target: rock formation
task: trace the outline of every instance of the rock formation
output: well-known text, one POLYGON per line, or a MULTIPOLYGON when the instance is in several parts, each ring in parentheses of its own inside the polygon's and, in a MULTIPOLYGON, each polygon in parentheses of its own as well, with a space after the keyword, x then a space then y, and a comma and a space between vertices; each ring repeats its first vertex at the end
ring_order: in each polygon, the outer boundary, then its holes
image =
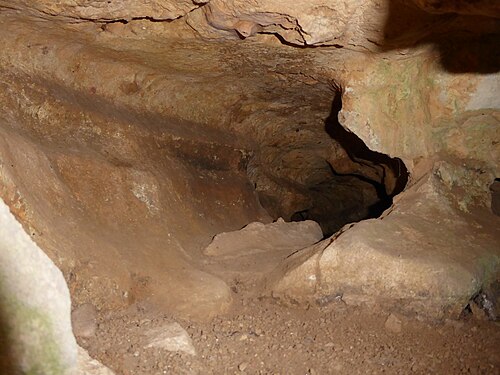
MULTIPOLYGON (((205 1, 4 1, 0 0, 0 73, 0 195, 27 232, 63 272, 76 305, 91 303, 100 310, 123 308, 144 299, 183 317, 201 318, 225 312, 233 300, 232 283, 215 259, 202 252, 217 233, 239 230, 251 222, 271 223, 281 217, 288 221, 315 220, 320 226, 326 239, 302 251, 294 250, 266 262, 266 278, 252 279, 252 292, 300 303, 323 303, 339 296, 351 304, 377 304, 432 317, 457 316, 473 296, 498 282, 500 256, 498 203, 492 203, 493 183, 500 177, 500 65, 496 51, 500 32, 497 1, 362 0, 348 1, 217 0, 205 1)), ((226 263, 238 273, 245 267, 226 263)))

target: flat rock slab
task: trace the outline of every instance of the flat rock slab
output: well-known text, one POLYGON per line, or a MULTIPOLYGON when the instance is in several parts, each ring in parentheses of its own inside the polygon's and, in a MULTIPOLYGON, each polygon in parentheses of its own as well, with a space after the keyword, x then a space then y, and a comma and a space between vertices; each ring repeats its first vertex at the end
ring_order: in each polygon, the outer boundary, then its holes
POLYGON ((192 355, 196 355, 196 351, 189 335, 178 323, 174 322, 166 325, 148 330, 145 335, 147 342, 144 348, 159 348, 174 352, 183 352, 192 355))
POLYGON ((323 234, 319 225, 315 221, 290 222, 286 222, 282 219, 278 219, 275 223, 265 224, 258 222, 250 223, 242 229, 237 231, 221 233, 215 236, 211 244, 204 250, 204 254, 208 256, 215 256, 236 257, 254 254, 280 251, 287 250, 291 252, 305 248, 317 242, 323 238, 323 234))
POLYGON ((485 209, 467 213, 460 209, 460 200, 455 200, 436 174, 430 174, 403 194, 394 206, 392 211, 381 218, 358 223, 337 236, 291 256, 268 277, 267 287, 272 295, 283 300, 316 302, 325 300, 330 296, 341 296, 347 304, 375 304, 435 318, 457 317, 472 297, 498 275, 500 264, 500 219, 485 209))

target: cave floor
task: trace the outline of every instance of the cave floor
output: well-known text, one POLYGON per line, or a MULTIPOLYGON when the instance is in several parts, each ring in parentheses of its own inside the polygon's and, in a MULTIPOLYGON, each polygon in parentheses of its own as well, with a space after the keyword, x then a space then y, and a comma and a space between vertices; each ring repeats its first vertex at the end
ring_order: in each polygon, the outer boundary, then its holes
POLYGON ((91 355, 119 374, 356 374, 378 373, 498 374, 500 370, 500 331, 498 322, 467 318, 463 320, 432 323, 402 317, 395 312, 392 316, 378 310, 352 307, 338 301, 326 306, 303 309, 282 306, 267 300, 241 298, 234 303, 229 313, 205 322, 195 322, 177 319, 191 337, 197 353, 193 356, 180 352, 169 352, 163 349, 145 348, 144 331, 175 321, 172 317, 161 313, 145 303, 132 305, 128 310, 116 311, 100 317, 96 334, 88 339, 80 339, 79 344, 88 350, 91 355))

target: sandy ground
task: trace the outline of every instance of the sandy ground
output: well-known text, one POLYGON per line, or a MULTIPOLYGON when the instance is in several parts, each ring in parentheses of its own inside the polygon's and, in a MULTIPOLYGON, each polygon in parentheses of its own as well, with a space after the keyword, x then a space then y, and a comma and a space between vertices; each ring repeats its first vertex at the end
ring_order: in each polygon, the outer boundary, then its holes
POLYGON ((500 323, 476 319, 472 316, 456 321, 429 322, 394 314, 402 324, 387 324, 389 313, 380 310, 348 306, 340 300, 325 307, 304 309, 281 306, 270 300, 239 299, 227 314, 202 323, 176 319, 159 312, 146 303, 133 305, 126 310, 99 315, 96 334, 87 339, 79 339, 79 343, 92 355, 119 374, 312 374, 483 374, 500 374, 500 323), (179 352, 169 352, 163 349, 146 348, 145 334, 148 330, 175 321, 179 322, 190 335, 197 353, 195 356, 179 352))

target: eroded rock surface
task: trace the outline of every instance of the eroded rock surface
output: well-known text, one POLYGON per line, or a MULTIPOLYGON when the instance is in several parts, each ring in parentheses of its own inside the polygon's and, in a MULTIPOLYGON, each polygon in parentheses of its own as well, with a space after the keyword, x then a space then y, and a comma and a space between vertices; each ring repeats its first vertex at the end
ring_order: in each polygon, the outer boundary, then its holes
MULTIPOLYGON (((408 190, 381 219, 361 223, 326 242, 289 257, 270 284, 275 294, 299 300, 342 298, 360 302, 401 303, 405 309, 431 315, 454 314, 499 270, 494 244, 499 234, 474 213, 491 214, 492 199, 490 187, 500 174, 500 160, 497 41, 499 32, 496 4, 489 2, 405 1, 303 2, 219 0, 206 1, 46 2, 0 1, 1 36, 0 194, 29 233, 63 271, 77 304, 92 302, 101 310, 121 308, 149 298, 170 311, 189 316, 207 317, 227 310, 240 284, 256 286, 249 269, 262 276, 275 261, 262 265, 244 256, 225 273, 229 260, 205 255, 202 251, 216 233, 234 231, 254 221, 313 219, 328 236, 347 223, 381 215, 409 180, 408 190), (368 262, 380 264, 380 272, 368 272, 368 262), (461 231, 471 236, 462 241, 461 231), (315 273, 308 274, 314 260, 315 273)), ((281 261, 296 250, 281 250, 275 260, 281 261)))
POLYGON ((216 235, 210 245, 205 248, 204 254, 210 256, 232 256, 236 257, 285 250, 291 253, 306 247, 321 240, 323 236, 321 229, 318 224, 312 221, 306 221, 294 223, 286 223, 282 218, 277 221, 267 225, 259 222, 251 223, 238 231, 223 233, 216 235))
POLYGON ((335 237, 294 255, 288 259, 269 281, 269 287, 273 296, 290 300, 311 300, 320 302, 331 296, 339 296, 348 304, 376 304, 389 305, 398 310, 436 317, 450 316, 457 318, 472 296, 497 277, 500 258, 498 244, 500 221, 485 209, 465 213, 459 196, 453 196, 441 179, 441 166, 423 178, 401 195, 392 211, 380 220, 369 220, 355 225, 335 237))

